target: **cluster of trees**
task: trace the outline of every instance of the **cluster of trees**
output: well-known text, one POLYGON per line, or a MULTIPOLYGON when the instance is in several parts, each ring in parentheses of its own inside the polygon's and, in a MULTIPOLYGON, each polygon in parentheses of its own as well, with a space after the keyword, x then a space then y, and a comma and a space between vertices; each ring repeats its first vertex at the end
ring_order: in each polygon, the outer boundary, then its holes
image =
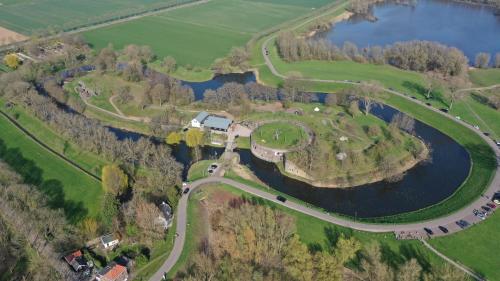
POLYGON ((342 60, 352 60, 361 63, 388 64, 403 69, 423 72, 430 71, 440 72, 444 75, 460 75, 464 73, 467 67, 468 61, 464 54, 456 48, 452 47, 448 47, 438 43, 425 41, 419 41, 399 42, 387 47, 374 46, 360 49, 352 43, 347 42, 340 48, 328 41, 323 39, 315 40, 298 37, 292 32, 282 32, 277 40, 277 44, 279 53, 282 58, 287 61, 316 60, 325 60, 329 61, 342 60))
POLYGON ((278 210, 265 206, 251 204, 244 199, 234 199, 222 207, 210 209, 210 219, 211 235, 200 243, 198 252, 192 257, 188 266, 178 277, 187 280, 268 280, 313 281, 358 280, 389 281, 393 280, 408 281, 433 280, 446 281, 467 280, 466 275, 450 267, 435 267, 434 271, 424 270, 416 259, 410 258, 396 265, 385 263, 380 245, 375 243, 368 245, 363 249, 361 243, 353 237, 348 237, 341 233, 335 233, 327 248, 310 247, 302 242, 294 230, 295 224, 291 217, 278 210), (346 264, 354 264, 353 269, 346 268, 346 264), (348 263, 355 260, 355 263, 348 263))
POLYGON ((376 3, 389 2, 399 4, 409 5, 413 5, 415 4, 417 0, 351 0, 349 5, 348 10, 355 14, 372 17, 372 9, 373 5, 378 4, 376 3))
POLYGON ((81 241, 75 228, 67 224, 62 209, 54 209, 50 206, 48 198, 35 187, 24 183, 21 177, 10 169, 5 163, 0 162, 0 275, 14 281, 21 280, 77 280, 71 269, 58 258, 67 250, 71 249, 81 241))
POLYGON ((477 54, 475 58, 475 66, 479 68, 487 68, 491 66, 495 68, 500 68, 500 53, 497 53, 494 58, 493 62, 491 64, 491 54, 482 52, 482 53, 477 54))
POLYGON ((249 68, 248 61, 250 55, 246 48, 240 47, 233 47, 227 57, 222 59, 217 59, 212 66, 212 70, 216 73, 221 74, 226 74, 228 73, 247 70, 249 68))
POLYGON ((118 163, 123 167, 129 175, 135 175, 138 167, 146 167, 150 172, 145 176, 152 190, 163 191, 179 183, 181 166, 171 155, 170 147, 162 145, 156 145, 149 139, 143 137, 136 141, 128 139, 120 141, 115 134, 95 120, 90 119, 60 107, 48 96, 40 95, 35 86, 40 84, 30 81, 17 72, 13 72, 1 76, 0 95, 7 100, 23 106, 35 116, 53 128, 65 138, 87 151, 101 155, 110 161, 118 163))

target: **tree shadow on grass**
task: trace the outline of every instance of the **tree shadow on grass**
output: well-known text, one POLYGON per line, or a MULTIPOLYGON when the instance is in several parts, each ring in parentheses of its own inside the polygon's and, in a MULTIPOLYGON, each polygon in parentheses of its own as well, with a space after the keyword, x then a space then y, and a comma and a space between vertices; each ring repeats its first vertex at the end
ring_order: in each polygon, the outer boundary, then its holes
POLYGON ((417 261, 425 272, 429 272, 432 270, 432 266, 429 261, 428 257, 422 250, 411 244, 404 244, 400 246, 400 253, 407 259, 405 260, 409 260, 413 258, 417 260, 417 261))
MULTIPOLYGON (((414 93, 417 93, 422 96, 425 97, 427 93, 427 89, 425 88, 421 85, 413 82, 408 81, 404 81, 406 82, 403 82, 403 87, 414 93)), ((431 93, 431 99, 433 99, 437 101, 442 105, 447 107, 449 106, 448 102, 443 99, 442 93, 434 90, 431 93)))
POLYGON ((65 194, 63 185, 60 181, 55 179, 43 180, 43 169, 39 168, 32 160, 24 158, 21 151, 17 148, 8 148, 3 140, 0 138, 0 158, 6 163, 23 178, 24 183, 36 186, 47 196, 49 207, 53 209, 63 209, 66 217, 69 222, 73 224, 78 222, 87 216, 88 210, 84 207, 82 202, 76 202, 72 200, 65 200, 65 194))

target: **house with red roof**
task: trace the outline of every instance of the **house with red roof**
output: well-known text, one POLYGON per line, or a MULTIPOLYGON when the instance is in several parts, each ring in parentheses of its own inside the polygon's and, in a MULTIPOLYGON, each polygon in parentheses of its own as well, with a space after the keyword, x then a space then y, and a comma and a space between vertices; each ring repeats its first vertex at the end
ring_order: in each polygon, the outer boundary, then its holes
POLYGON ((81 251, 79 250, 76 251, 64 257, 64 260, 77 272, 88 267, 88 265, 81 251))
POLYGON ((117 264, 113 262, 98 272, 96 278, 97 281, 127 281, 128 279, 128 275, 127 268, 123 266, 117 264))

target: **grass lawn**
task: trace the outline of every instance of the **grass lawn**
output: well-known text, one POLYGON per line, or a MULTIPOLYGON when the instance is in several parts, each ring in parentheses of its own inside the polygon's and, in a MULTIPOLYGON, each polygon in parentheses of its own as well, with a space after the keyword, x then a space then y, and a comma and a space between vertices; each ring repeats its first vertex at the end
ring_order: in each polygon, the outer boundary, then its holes
POLYGON ((188 176, 187 177, 188 181, 195 181, 199 179, 204 178, 208 176, 208 168, 211 164, 215 162, 214 160, 203 160, 195 163, 191 166, 188 172, 188 176))
POLYGON ((257 143, 267 147, 273 148, 286 149, 292 148, 298 145, 302 142, 307 140, 307 133, 300 127, 293 124, 282 122, 274 122, 272 123, 264 124, 256 129, 253 133, 253 138, 257 143))
POLYGON ((25 34, 31 34, 36 31, 57 30, 65 29, 85 25, 139 12, 147 11, 156 8, 172 6, 172 4, 190 2, 186 0, 106 0, 92 1, 70 0, 2 0, 0 12, 0 26, 25 34))
MULTIPOLYGON (((41 141, 59 153, 64 155, 77 163, 86 170, 100 177, 102 167, 109 163, 97 155, 86 151, 81 150, 78 146, 70 142, 69 142, 47 125, 35 117, 28 113, 23 108, 16 106, 6 111, 6 112, 17 119, 15 120, 27 130, 34 135, 41 141)), ((0 101, 0 106, 3 106, 3 101, 0 101)))
MULTIPOLYGON (((378 234, 352 230, 347 228, 337 226, 289 209, 283 206, 270 202, 257 199, 259 203, 268 205, 273 208, 276 208, 293 217, 297 226, 296 230, 302 241, 312 248, 319 250, 327 250, 331 245, 332 241, 342 233, 348 237, 353 236, 359 240, 365 246, 377 242, 381 244, 383 251, 384 258, 389 259, 393 265, 399 265, 404 262, 409 258, 415 257, 421 264, 424 268, 429 269, 433 266, 443 264, 442 260, 429 251, 418 241, 397 241, 392 233, 380 233, 378 234)), ((193 238, 191 234, 190 227, 199 232, 203 223, 199 216, 196 216, 201 196, 206 200, 210 200, 210 195, 219 192, 229 193, 233 196, 245 196, 252 199, 252 196, 228 185, 219 184, 203 187, 203 191, 197 191, 201 195, 191 196, 189 204, 188 209, 189 211, 188 216, 189 222, 186 243, 184 247, 183 254, 174 268, 169 272, 169 276, 172 277, 186 266, 189 259, 196 249, 196 245, 193 241, 200 241, 193 238)))
POLYGON ((500 248, 500 241, 498 238, 500 231, 500 212, 497 212, 485 221, 466 230, 450 236, 433 239, 430 242, 435 248, 454 260, 460 262, 483 276, 488 280, 500 280, 500 257, 497 253, 500 248))
POLYGON ((225 57, 233 46, 243 46, 257 33, 310 12, 311 8, 318 7, 329 1, 323 0, 314 0, 310 1, 296 0, 292 2, 280 0, 260 1, 228 0, 214 0, 205 4, 169 11, 161 14, 103 28, 84 33, 85 38, 97 49, 104 47, 111 43, 118 49, 128 44, 149 45, 160 58, 169 55, 174 57, 180 66, 190 65, 206 69, 213 63, 215 59, 225 57))
POLYGON ((57 156, 49 152, 40 146, 9 122, 3 115, 0 119, 0 130, 2 133, 0 137, 9 151, 7 157, 11 160, 6 162, 13 163, 18 166, 17 171, 28 176, 25 180, 38 185, 42 191, 48 195, 50 204, 54 207, 63 208, 70 222, 75 223, 84 218, 90 216, 96 216, 100 213, 101 203, 103 193, 100 182, 83 173, 57 156))
POLYGON ((481 131, 490 133, 492 138, 496 140, 500 140, 500 122, 497 120, 500 120, 500 111, 494 109, 477 101, 471 96, 467 96, 462 100, 456 103, 453 107, 450 113, 456 116, 460 116, 462 120, 463 120, 473 125, 476 125, 480 127, 481 131))
POLYGON ((500 69, 476 69, 469 71, 469 75, 470 79, 476 86, 481 87, 492 86, 490 85, 500 84, 500 69))

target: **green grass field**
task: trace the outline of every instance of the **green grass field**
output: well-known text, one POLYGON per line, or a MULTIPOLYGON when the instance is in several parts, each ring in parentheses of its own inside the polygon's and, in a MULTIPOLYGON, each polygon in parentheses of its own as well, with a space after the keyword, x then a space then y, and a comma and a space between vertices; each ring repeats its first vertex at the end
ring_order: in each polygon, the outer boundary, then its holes
POLYGON ((191 2, 188 0, 106 0, 92 1, 70 0, 2 0, 0 11, 0 26, 28 35, 37 31, 58 30, 71 28, 111 19, 157 8, 166 7, 178 3, 182 3, 191 2))
POLYGON ((103 194, 100 182, 83 173, 57 156, 49 152, 40 146, 9 122, 3 115, 0 119, 0 130, 2 133, 0 137, 9 151, 10 158, 12 162, 18 164, 21 169, 20 174, 24 173, 28 176, 28 180, 38 185, 41 190, 48 195, 50 203, 55 207, 64 209, 67 217, 72 223, 76 223, 83 218, 89 216, 96 216, 100 213, 102 194, 103 194))
POLYGON ((475 69, 470 71, 469 72, 469 76, 471 81, 478 87, 484 87, 493 85, 500 84, 500 69, 475 69))
POLYGON ((288 1, 279 0, 261 1, 227 0, 213 0, 205 4, 175 10, 129 22, 115 25, 84 33, 85 38, 97 49, 104 47, 111 43, 118 49, 128 44, 149 45, 159 57, 173 56, 181 66, 189 64, 203 68, 209 67, 215 59, 225 57, 232 47, 245 45, 254 34, 305 14, 315 8, 329 1, 323 0, 306 1, 302 0, 288 1))
POLYGON ((258 143, 264 146, 272 148, 287 149, 292 148, 298 145, 303 141, 306 141, 307 137, 306 132, 301 128, 293 124, 282 122, 276 122, 272 123, 265 124, 257 128, 253 133, 253 139, 258 143))
POLYGON ((454 260, 463 264, 485 277, 487 280, 496 281, 500 280, 500 256, 496 253, 500 248, 500 241, 497 236, 500 232, 500 213, 498 211, 485 221, 466 230, 450 236, 433 239, 430 242, 435 248, 454 260))

